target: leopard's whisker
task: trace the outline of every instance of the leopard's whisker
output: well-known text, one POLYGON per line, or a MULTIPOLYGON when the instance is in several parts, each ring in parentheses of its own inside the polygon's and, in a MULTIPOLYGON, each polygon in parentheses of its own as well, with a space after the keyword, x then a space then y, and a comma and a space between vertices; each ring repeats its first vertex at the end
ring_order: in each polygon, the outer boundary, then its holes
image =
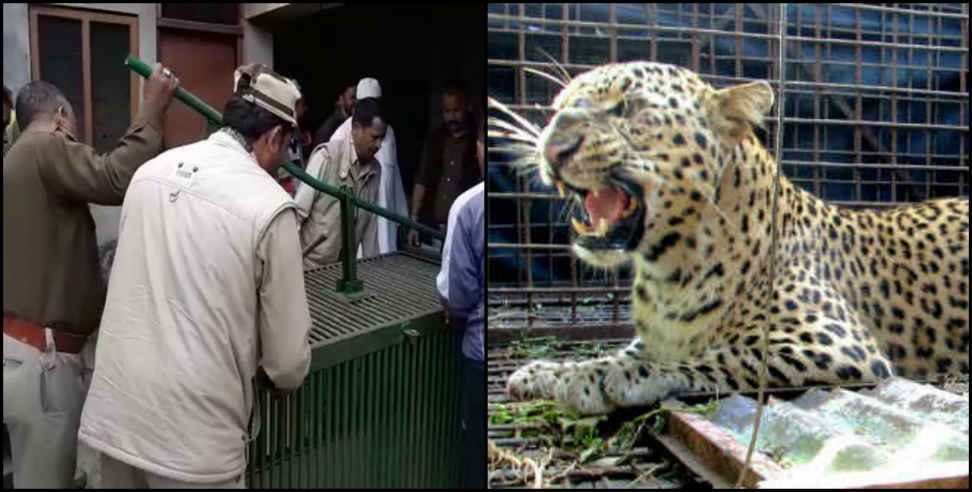
POLYGON ((487 136, 518 140, 522 142, 534 144, 535 145, 537 141, 536 137, 529 135, 520 131, 502 129, 502 130, 493 129, 487 132, 487 136))
POLYGON ((499 118, 493 117, 489 117, 487 121, 489 125, 517 133, 522 135, 533 136, 528 131, 505 120, 499 118))
POLYGON ((538 168, 535 162, 531 159, 522 158, 524 159, 519 159, 513 162, 513 167, 518 177, 526 176, 532 173, 537 173, 538 168))
POLYGON ((510 140, 514 139, 521 143, 530 145, 534 150, 536 147, 536 138, 521 132, 518 133, 503 129, 494 128, 487 131, 487 136, 510 140))
POLYGON ((566 83, 562 80, 558 79, 547 73, 534 69, 530 67, 524 67, 524 71, 540 76, 557 84, 561 87, 565 87, 566 83))
POLYGON ((503 138, 531 144, 535 143, 535 139, 527 136, 524 136, 507 132, 502 132, 492 131, 487 133, 488 136, 493 137, 503 138))
MULTIPOLYGON (((518 155, 524 157, 533 157, 536 153, 535 147, 531 145, 520 143, 513 144, 507 144, 494 148, 498 151, 509 154, 518 155)), ((504 134, 501 138, 506 138, 504 134)), ((500 136, 498 135, 489 135, 492 136, 500 136)))
POLYGON ((541 129, 523 117, 517 114, 506 106, 506 105, 490 97, 488 100, 488 106, 495 108, 505 113, 513 118, 518 123, 522 125, 523 129, 531 133, 537 137, 539 137, 541 133, 541 129))
POLYGON ((538 50, 549 59, 560 72, 564 76, 564 85, 569 84, 572 79, 569 73, 563 65, 550 54, 545 50, 541 47, 537 47, 538 50))

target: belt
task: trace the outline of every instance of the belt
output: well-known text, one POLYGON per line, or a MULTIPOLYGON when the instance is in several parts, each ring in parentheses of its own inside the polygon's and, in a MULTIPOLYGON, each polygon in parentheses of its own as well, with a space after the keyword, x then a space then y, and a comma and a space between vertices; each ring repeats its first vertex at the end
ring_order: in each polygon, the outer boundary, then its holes
MULTIPOLYGON (((3 315, 3 332, 8 335, 22 342, 32 346, 43 352, 47 351, 45 328, 37 324, 9 315, 3 315)), ((76 354, 81 352, 87 340, 87 337, 53 329, 48 328, 51 332, 55 347, 55 351, 60 352, 76 354)))

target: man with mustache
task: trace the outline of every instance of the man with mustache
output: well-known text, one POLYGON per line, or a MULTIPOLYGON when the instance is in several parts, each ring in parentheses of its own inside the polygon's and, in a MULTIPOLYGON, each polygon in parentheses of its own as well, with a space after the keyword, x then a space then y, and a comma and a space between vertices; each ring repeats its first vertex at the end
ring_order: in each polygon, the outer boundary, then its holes
MULTIPOLYGON (((310 156, 307 168, 307 173, 323 182, 337 187, 346 186, 356 195, 365 200, 374 201, 379 192, 379 184, 383 171, 379 162, 376 158, 386 134, 387 125, 379 103, 374 97, 358 99, 352 111, 350 135, 340 139, 332 138, 329 142, 318 146, 310 156)), ((313 189, 305 183, 299 187, 294 199, 299 209, 301 245, 304 255, 304 270, 310 269, 339 261, 343 249, 340 214, 340 203, 337 198, 313 189)), ((365 258, 379 254, 379 232, 375 214, 354 207, 353 211, 355 251, 343 253, 353 255, 360 250, 365 258)))
MULTIPOLYGON (((444 232, 451 204, 462 193, 480 181, 481 176, 476 154, 476 137, 472 128, 467 91, 461 82, 454 81, 446 84, 442 94, 443 125, 429 135, 424 146, 421 160, 416 174, 412 197, 411 212, 412 219, 438 228, 444 232)), ((409 244, 418 247, 421 235, 414 229, 409 232, 409 244)))
MULTIPOLYGON (((380 178, 376 195, 371 199, 378 205, 403 216, 407 211, 407 206, 404 189, 398 166, 397 147, 394 129, 387 119, 382 118, 386 128, 380 147, 374 157, 379 162, 380 178)), ((383 217, 375 216, 377 232, 378 248, 372 253, 366 252, 364 246, 358 248, 357 259, 397 251, 397 236, 398 224, 383 217)), ((377 80, 369 76, 360 80, 357 85, 353 105, 351 111, 353 115, 358 103, 364 99, 371 99, 383 106, 383 98, 381 86, 377 80)), ((332 134, 328 143, 338 140, 348 140, 352 130, 352 118, 348 118, 332 134)))

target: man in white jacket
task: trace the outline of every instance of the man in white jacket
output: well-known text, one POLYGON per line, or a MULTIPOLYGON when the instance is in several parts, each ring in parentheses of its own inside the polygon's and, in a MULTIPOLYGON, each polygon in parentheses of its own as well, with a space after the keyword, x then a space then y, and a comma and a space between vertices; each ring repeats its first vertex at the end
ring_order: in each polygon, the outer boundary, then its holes
MULTIPOLYGON (((386 124, 386 132, 380 148, 375 157, 380 162, 381 173, 377 197, 377 205, 388 209, 403 216, 408 216, 407 204, 400 172, 397 163, 397 150, 394 131, 390 124, 386 124)), ((379 255, 397 250, 396 239, 398 224, 383 217, 377 217, 379 255)), ((373 78, 364 78, 359 81, 356 90, 356 99, 373 98, 380 99, 382 95, 380 86, 377 80, 373 78)), ((351 131, 351 118, 349 117, 331 136, 330 141, 348 139, 351 131)), ((359 248, 357 257, 362 258, 362 250, 359 248)))
POLYGON ((300 387, 311 364, 308 337, 311 322, 306 299, 294 202, 273 178, 278 167, 283 164, 296 122, 295 104, 300 95, 294 83, 256 64, 237 69, 233 93, 223 112, 225 126, 205 140, 169 150, 144 164, 135 174, 125 196, 119 230, 119 238, 100 327, 93 379, 82 413, 79 439, 97 452, 95 488, 243 488, 246 465, 247 428, 252 412, 254 378, 282 392, 300 387))

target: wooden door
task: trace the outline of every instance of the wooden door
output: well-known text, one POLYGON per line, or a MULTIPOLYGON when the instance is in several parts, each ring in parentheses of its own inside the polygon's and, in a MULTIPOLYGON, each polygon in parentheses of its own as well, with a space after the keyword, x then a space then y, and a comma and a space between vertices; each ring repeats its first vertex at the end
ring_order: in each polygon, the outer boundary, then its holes
MULTIPOLYGON (((199 97, 220 112, 232 93, 233 72, 237 66, 237 35, 159 27, 159 60, 178 76, 182 87, 199 97)), ((165 123, 164 146, 168 149, 201 140, 207 136, 207 122, 203 116, 177 101, 170 106, 165 123)))

